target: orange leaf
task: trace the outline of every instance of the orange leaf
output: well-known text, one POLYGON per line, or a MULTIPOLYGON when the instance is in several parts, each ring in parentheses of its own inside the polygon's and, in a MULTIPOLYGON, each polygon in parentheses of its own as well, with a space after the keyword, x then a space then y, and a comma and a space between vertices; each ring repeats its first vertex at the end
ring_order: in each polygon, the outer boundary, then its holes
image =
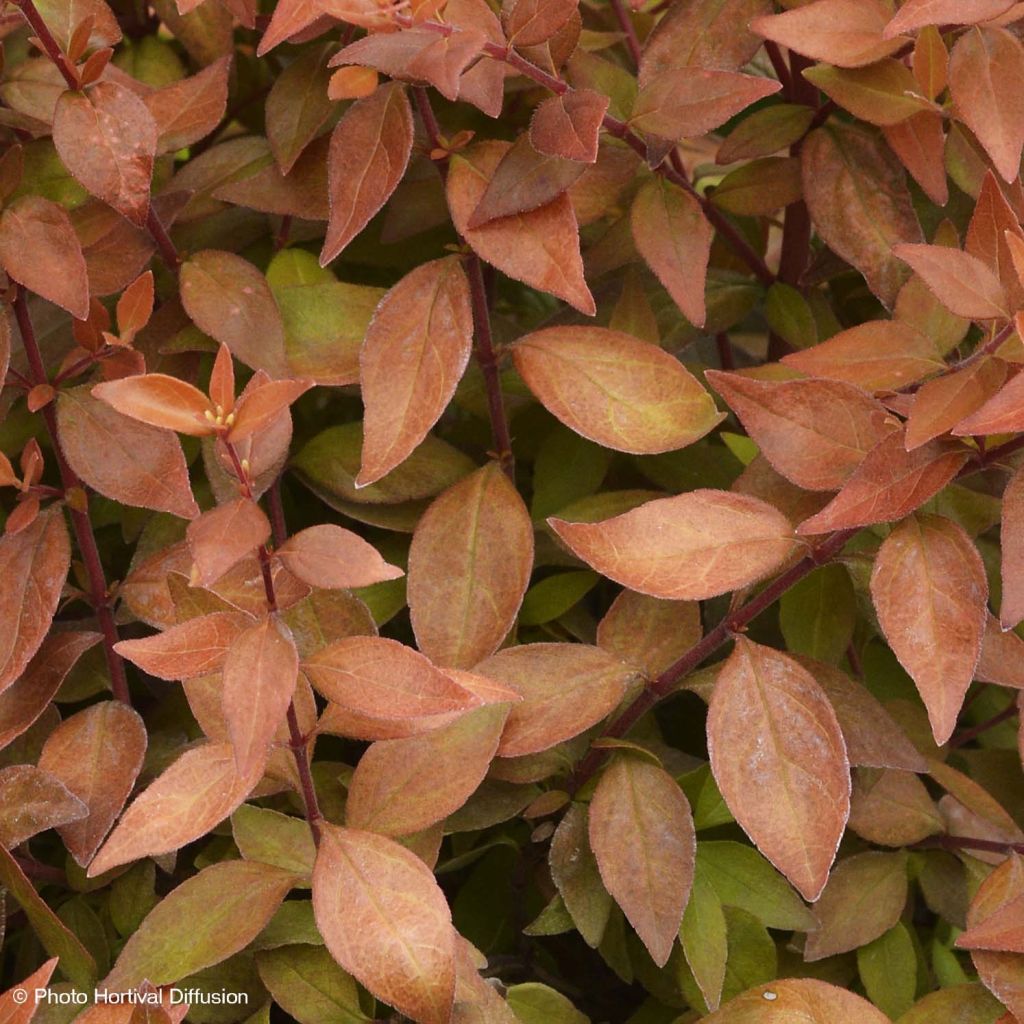
POLYGON ((663 600, 624 589, 615 599, 598 625, 596 638, 598 645, 626 662, 640 666, 650 678, 654 678, 671 665, 701 639, 702 627, 699 604, 695 602, 663 600))
POLYGON ((118 299, 116 307, 116 318, 118 329, 122 335, 132 337, 148 323, 152 315, 154 300, 154 288, 152 272, 147 271, 134 280, 118 299))
POLYGON ((491 463, 452 486, 433 502, 417 524, 409 553, 408 603, 413 627, 419 648, 439 665, 455 668, 470 668, 496 650, 513 626, 527 588, 533 564, 533 526, 521 497, 496 464, 491 463))
POLYGON ((451 1018, 455 987, 455 933, 447 903, 431 872, 416 855, 389 839, 374 834, 325 824, 313 874, 313 905, 317 927, 334 959, 377 997, 421 1024, 448 1024, 451 1018))
POLYGON ((632 204, 630 221, 633 240, 645 261, 654 272, 688 320, 696 326, 703 326, 706 318, 705 282, 713 235, 713 231, 695 198, 657 177, 642 187, 632 204))
POLYGON ((761 451, 776 470, 797 486, 811 490, 834 490, 841 487, 870 451, 895 426, 884 407, 853 385, 825 380, 761 381, 738 374, 707 371, 707 379, 729 404, 761 451))
POLYGON ((365 486, 379 480, 407 458, 447 408, 468 363, 473 341, 473 319, 468 281, 457 258, 449 257, 419 266, 404 277, 383 297, 366 334, 360 353, 360 383, 364 409, 364 434, 361 464, 355 486, 365 486))
POLYGON ((356 101, 339 121, 331 137, 328 159, 330 201, 330 218, 320 260, 322 266, 334 260, 355 236, 359 234, 389 198, 405 174, 411 152, 413 136, 412 113, 403 86, 390 82, 365 98, 356 101))
POLYGON ((913 268, 940 302, 953 313, 967 319, 984 320, 1009 318, 1006 295, 998 278, 982 261, 969 253, 938 245, 900 244, 893 248, 894 254, 913 268))
POLYGON ((885 38, 891 38, 901 33, 909 33, 928 25, 969 24, 986 21, 997 17, 1013 6, 1015 0, 907 0, 885 29, 885 38))
POLYGON ((1024 407, 1020 398, 1024 392, 1024 374, 1018 372, 979 408, 954 426, 952 433, 958 436, 979 436, 1004 433, 1012 433, 1024 428, 1024 407))
POLYGON ((87 92, 65 91, 59 98, 54 112, 53 141, 64 165, 87 190, 140 227, 144 225, 149 211, 151 179, 158 138, 157 124, 142 99, 126 88, 108 80, 95 85, 87 92))
POLYGON ((949 198, 949 190, 944 161, 946 139, 943 116, 931 111, 922 111, 897 124, 884 127, 883 132, 890 147, 931 200, 938 206, 945 206, 949 198))
POLYGON ((89 809, 86 818, 60 826, 59 831, 69 851, 80 866, 88 865, 126 801, 141 769, 147 746, 146 728, 139 714, 121 701, 109 700, 88 707, 62 722, 47 738, 39 759, 39 767, 59 779, 89 809))
POLYGON ((986 357, 959 371, 946 374, 924 384, 915 395, 907 423, 905 443, 909 451, 950 430, 981 407, 999 391, 1006 379, 1008 367, 1001 359, 986 357))
POLYGON ((579 644, 557 643, 537 643, 506 648, 476 666, 476 672, 519 693, 523 699, 511 709, 498 751, 502 757, 514 757, 541 752, 580 734, 610 714, 621 700, 628 682, 635 676, 634 670, 600 648, 579 644))
POLYGON ((505 30, 511 43, 518 47, 533 46, 543 43, 559 32, 578 10, 580 0, 515 0, 505 25, 505 30))
POLYGON ((228 55, 216 60, 197 74, 166 85, 145 96, 144 101, 156 124, 158 132, 157 153, 173 152, 192 145, 209 135, 221 122, 225 113, 228 95, 228 83, 232 57, 228 55))
POLYGON ((1004 491, 1001 509, 1001 567, 1002 597, 1000 609, 1000 621, 1003 629, 1010 630, 1024 619, 1024 472, 1018 469, 1011 478, 1004 491))
POLYGON ((293 641, 272 616, 238 634, 226 656, 223 671, 223 709, 240 776, 255 775, 268 758, 271 742, 283 721, 295 691, 298 674, 298 655, 293 641))
POLYGON ((234 612, 214 612, 189 619, 158 634, 146 638, 120 641, 115 647, 119 654, 149 674, 165 680, 186 680, 221 670, 225 656, 237 637, 251 622, 250 617, 234 612))
POLYGON ((478 256, 512 278, 562 299, 588 316, 594 314, 596 307, 584 277, 579 248, 579 231, 570 199, 564 194, 542 207, 476 228, 469 227, 471 219, 510 143, 488 141, 453 156, 450 165, 447 189, 448 203, 456 229, 478 256))
POLYGON ((205 513, 190 523, 187 532, 188 543, 195 565, 196 581, 205 587, 216 582, 234 566, 266 541, 271 533, 270 523, 255 501, 243 497, 205 513))
POLYGON ((694 876, 696 838, 689 804, 677 782, 664 770, 637 757, 628 755, 616 758, 602 774, 589 807, 589 840, 604 884, 624 912, 660 968, 668 961, 680 928, 694 876))
POLYGON ((606 447, 643 455, 679 449, 701 438, 724 418, 707 392, 679 362, 659 347, 618 331, 597 327, 554 327, 522 337, 512 349, 516 368, 534 394, 553 415, 578 433, 606 447))
POLYGON ((880 625, 891 648, 914 681, 926 705, 937 745, 945 743, 952 733, 981 653, 987 610, 988 585, 981 557, 967 534, 957 524, 938 516, 910 517, 895 527, 879 549, 871 579, 871 594, 880 625))
POLYGON ((698 489, 671 498, 657 499, 618 516, 596 523, 573 523, 553 517, 548 524, 576 555, 603 575, 641 593, 668 599, 702 600, 749 585, 782 565, 794 551, 795 544, 791 524, 780 512, 758 499, 725 491, 698 489))
POLYGON ((845 743, 834 711, 816 680, 792 658, 741 637, 719 673, 710 704, 707 725, 708 746, 712 772, 731 813, 764 855, 785 875, 809 902, 817 899, 824 887, 849 815, 851 784, 845 743))
POLYGON ((105 402, 126 417, 154 426, 193 436, 205 436, 215 433, 209 398, 192 385, 175 377, 157 373, 124 378, 95 385, 90 392, 93 396, 105 402))
POLYGON ((314 384, 308 380, 272 380, 247 389, 233 411, 234 422, 227 436, 228 443, 236 443, 263 429, 281 413, 286 410, 314 384))
POLYGON ((788 1024, 788 1020, 798 1021, 802 1024, 878 1024, 889 1024, 889 1018, 861 996, 832 984, 810 978, 785 978, 757 986, 734 998, 714 1014, 704 1018, 701 1024, 788 1024))
POLYGON ((404 574, 401 569, 386 562, 374 547, 352 532, 331 524, 323 524, 303 530, 294 535, 274 553, 294 575, 312 586, 328 589, 358 588, 389 580, 399 579, 404 574))
POLYGON ((969 458, 969 453, 961 446, 934 441, 907 452, 902 430, 892 433, 880 442, 851 476, 843 488, 825 508, 799 525, 797 534, 811 535, 902 519, 929 500, 951 482, 969 458))
POLYGON ((6 849, 13 849, 39 833, 84 818, 89 810, 57 777, 44 770, 30 764, 17 764, 0 769, 0 844, 6 849))
POLYGON ((89 866, 87 877, 94 877, 115 867, 143 857, 172 852, 206 834, 235 810, 245 799, 256 783, 263 769, 249 777, 240 777, 236 768, 234 751, 230 743, 203 743, 187 750, 133 801, 89 866))
POLYGON ((538 152, 570 160, 593 164, 597 160, 600 131, 610 98, 591 89, 581 88, 547 98, 536 108, 530 124, 530 141, 538 152))
POLYGON ((21 997, 26 993, 33 993, 38 989, 46 989, 48 983, 58 962, 59 957, 52 957, 16 986, 4 992, 0 998, 0 1020, 5 1024, 29 1024, 37 1011, 38 1005, 34 997, 26 1000, 21 997))
POLYGON ((340 68, 333 72, 328 85, 328 98, 335 102, 348 99, 361 99, 371 95, 377 89, 379 82, 379 75, 375 70, 356 66, 340 68))

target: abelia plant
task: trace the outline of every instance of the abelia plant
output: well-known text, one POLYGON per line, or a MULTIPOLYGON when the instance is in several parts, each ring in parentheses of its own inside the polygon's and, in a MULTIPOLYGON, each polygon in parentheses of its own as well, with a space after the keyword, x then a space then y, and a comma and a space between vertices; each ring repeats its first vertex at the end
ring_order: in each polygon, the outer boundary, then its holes
POLYGON ((1019 712, 1024 682, 1024 4, 1003 0, 217 0, 10 0, 0 15, 0 384, 0 882, 5 903, 3 1022, 416 1024, 907 1024, 1024 1022, 1024 780, 1019 712))

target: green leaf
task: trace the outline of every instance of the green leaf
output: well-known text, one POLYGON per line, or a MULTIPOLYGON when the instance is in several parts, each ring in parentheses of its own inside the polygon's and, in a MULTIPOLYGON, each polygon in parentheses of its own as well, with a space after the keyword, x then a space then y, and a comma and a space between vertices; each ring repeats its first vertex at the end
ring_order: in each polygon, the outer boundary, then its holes
POLYGON ((843 566, 834 564, 820 567, 787 591, 780 601, 780 623, 789 651, 795 654, 803 654, 837 665, 843 658, 852 639, 857 617, 856 595, 848 573, 843 566))
POLYGON ((747 911, 735 907, 725 906, 724 912, 727 925, 728 945, 729 951, 722 994, 722 1003, 755 986, 774 979, 778 974, 777 950, 773 939, 760 921, 747 911))
POLYGON ((601 579, 596 573, 589 571, 575 571, 547 577, 531 587, 526 593, 519 614, 520 625, 535 626, 545 624, 561 617, 579 602, 601 579))
POLYGON ((682 922, 680 937, 686 960, 709 1010, 718 1009, 725 979, 727 959, 729 953, 726 916, 720 899, 707 877, 707 870, 698 866, 688 904, 682 922))
POLYGON ((814 314, 808 302, 798 290, 790 285, 779 282, 773 285, 768 291, 765 302, 764 315, 771 329, 792 347, 800 349, 811 347, 819 341, 817 327, 814 314))
POLYGON ((590 1018, 579 1012, 565 996, 545 984, 530 982, 513 986, 508 989, 506 997, 509 1006, 519 1020, 526 1024, 590 1024, 590 1018))
POLYGON ((895 1019, 910 1009, 915 997, 917 973, 917 959, 912 939, 905 925, 901 921, 883 935, 857 950, 857 961, 859 973, 868 995, 872 1002, 891 1018, 895 1019))
POLYGON ((613 453, 559 424, 541 443, 534 463, 533 484, 533 495, 530 508, 532 520, 542 522, 549 516, 559 512, 571 503, 594 493, 599 489, 611 462, 613 453))
POLYGON ((311 874, 316 851, 306 820, 249 804, 243 804, 231 816, 232 834, 243 859, 275 866, 296 875, 308 878, 311 874))
POLYGON ((338 966, 324 947, 304 945, 292 945, 258 953, 256 959, 260 977, 277 1004, 300 1024, 354 1024, 370 1019, 361 1012, 357 986, 353 979, 338 966))
POLYGON ((298 944, 323 945, 323 939, 316 926, 311 900, 288 900, 280 906, 266 926, 253 941, 250 948, 256 950, 266 950, 298 944))

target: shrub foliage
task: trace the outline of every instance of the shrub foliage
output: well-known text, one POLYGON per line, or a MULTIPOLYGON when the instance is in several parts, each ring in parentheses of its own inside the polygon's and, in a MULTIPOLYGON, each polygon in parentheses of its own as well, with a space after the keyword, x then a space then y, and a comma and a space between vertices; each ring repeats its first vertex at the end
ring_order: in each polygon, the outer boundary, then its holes
POLYGON ((1024 1022, 1024 793, 1017 710, 1024 679, 1024 187, 1024 4, 1004 0, 360 0, 10 0, 0 17, 0 263, 5 306, 0 322, 0 880, 6 901, 4 1021, 358 1024, 373 1019, 435 1024, 1024 1022))

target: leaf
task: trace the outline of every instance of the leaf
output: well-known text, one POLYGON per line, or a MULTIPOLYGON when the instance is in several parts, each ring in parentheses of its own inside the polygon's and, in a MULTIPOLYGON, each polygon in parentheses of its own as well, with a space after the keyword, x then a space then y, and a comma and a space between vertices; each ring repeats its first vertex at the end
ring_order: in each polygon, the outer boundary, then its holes
POLYGON ((891 648, 914 681, 927 708, 936 744, 944 744, 952 733, 981 652, 987 611, 988 586, 982 559, 968 535, 958 525, 937 515, 907 518, 895 528, 879 549, 871 579, 871 594, 880 625, 891 648))
POLYGON ((91 863, 86 875, 91 878, 136 859, 171 852, 204 835, 231 814, 245 799, 258 779, 240 777, 237 772, 233 748, 229 743, 214 742, 201 744, 186 750, 133 801, 91 863))
POLYGON ((182 264, 180 275, 182 304, 190 318, 202 331, 229 348, 233 356, 252 368, 265 370, 272 378, 288 376, 284 328, 281 315, 264 275, 246 260, 232 253, 208 249, 194 254, 182 264))
POLYGON ((721 901, 706 874, 697 861, 697 869, 693 879, 693 884, 680 929, 680 940, 686 960, 708 1008, 714 1011, 720 1004, 727 966, 728 948, 727 921, 721 901))
POLYGON ((310 380, 257 380, 265 376, 261 370, 251 379, 233 412, 234 422, 227 435, 227 441, 235 445, 277 423, 281 417, 297 399, 313 386, 310 380))
POLYGON ((364 433, 362 459, 356 486, 374 483, 404 461, 445 411, 467 366, 473 344, 473 318, 468 280, 456 257, 449 257, 419 266, 403 278, 383 297, 366 334, 360 353, 360 384, 364 407, 364 433))
POLYGON ((465 804, 483 780, 497 749, 508 712, 508 705, 498 704, 471 710, 452 723, 418 736, 375 742, 360 758, 349 786, 345 820, 349 827, 395 836, 409 835, 442 821, 465 804))
POLYGON ((847 1024, 888 1024, 888 1017, 860 996, 832 984, 812 978, 785 978, 752 988, 732 1000, 714 1014, 704 1018, 705 1024, 778 1024, 789 1018, 802 1024, 830 1024, 840 1020, 847 1024))
POLYGON ((633 674, 630 668, 599 648, 582 644, 536 643, 506 648, 479 664, 474 671, 520 694, 523 699, 511 708, 497 753, 504 757, 515 757, 542 752, 581 733, 607 716, 618 705, 633 674))
POLYGON ((999 279, 982 261, 968 253, 944 246, 903 244, 894 247, 893 252, 919 274, 936 298, 953 313, 964 318, 981 320, 1005 318, 1009 316, 1006 297, 999 279))
POLYGON ((640 666, 650 678, 654 678, 671 665, 701 639, 702 628, 699 604, 693 602, 662 600, 624 589, 615 599, 598 625, 597 644, 625 661, 640 666))
POLYGON ((958 371, 946 374, 924 384, 916 393, 907 422, 905 443, 909 451, 949 431, 980 408, 999 391, 1007 377, 1007 364, 997 358, 983 358, 973 364, 958 371))
POLYGON ((907 859, 905 852, 889 853, 874 851, 848 857, 837 865, 814 909, 818 926, 809 933, 804 952, 806 961, 815 961, 864 946, 896 925, 903 911, 908 892, 907 859))
POLYGON ((971 24, 987 21, 997 17, 1013 6, 1013 0, 907 0, 885 30, 886 37, 892 37, 901 33, 909 33, 928 25, 971 24))
POLYGON ((174 983, 205 968, 223 961, 249 944, 268 922, 294 883, 294 874, 276 867, 251 861, 232 860, 209 865, 176 887, 154 907, 125 945, 104 985, 113 991, 126 990, 146 980, 157 986, 174 983))
POLYGON ((5 206, 0 217, 0 263, 9 276, 27 289, 56 304, 79 319, 85 319, 89 311, 89 285, 82 248, 66 211, 60 206, 40 196, 26 195, 5 206))
POLYGON ((433 502, 417 524, 409 552, 408 599, 413 629, 420 649, 437 664, 454 668, 470 668, 496 650, 513 626, 526 590, 533 564, 533 528, 523 500, 496 463, 491 463, 452 486, 433 502))
POLYGON ((962 447, 935 441, 907 453, 902 431, 895 431, 882 440, 852 475, 837 496, 820 512, 800 524, 797 534, 811 535, 902 519, 936 495, 954 478, 967 461, 969 455, 962 447))
POLYGON ((583 275, 583 267, 579 252, 579 231, 570 199, 564 194, 539 208, 475 228, 470 227, 471 220, 499 164, 509 149, 509 144, 495 140, 484 143, 452 156, 447 185, 448 202, 455 228, 479 257, 512 278, 562 299, 586 315, 593 315, 596 307, 583 275))
POLYGON ((330 524, 322 524, 301 531, 288 539, 275 553, 292 574, 312 586, 328 589, 359 588, 404 576, 402 570, 384 561, 376 549, 352 532, 330 524))
POLYGON ((316 689, 328 699, 360 714, 375 718, 404 720, 421 718, 462 711, 476 703, 467 691, 437 669, 421 654, 391 639, 359 636, 339 640, 302 661, 302 669, 316 689))
POLYGON ((248 777, 255 774, 269 755, 270 745, 289 708, 296 685, 298 673, 298 655, 293 641, 272 616, 238 634, 228 652, 223 667, 223 710, 240 775, 248 777))
POLYGON ((782 360, 784 364, 811 376, 847 382, 865 390, 873 392, 899 389, 946 368, 932 339, 911 325, 895 320, 880 320, 868 322, 840 332, 814 347, 785 355, 782 360))
POLYGON ((29 1024, 36 1012, 37 1006, 35 999, 30 1002, 21 999, 23 992, 34 992, 38 989, 45 989, 58 962, 58 957, 53 957, 26 978, 16 987, 4 992, 0 998, 0 1019, 6 1024, 29 1024))
POLYGON ((546 41, 556 34, 578 10, 579 0, 515 0, 504 27, 510 42, 517 47, 534 46, 546 41))
POLYGON ((918 86, 911 71, 898 60, 889 58, 862 68, 842 69, 823 64, 804 70, 803 76, 843 108, 868 123, 884 126, 896 125, 923 111, 933 111, 932 104, 919 94, 918 86))
POLYGON ((672 497, 651 501, 631 511, 597 523, 572 523, 554 517, 547 522, 572 552, 604 576, 641 593, 668 599, 701 600, 743 587, 762 578, 783 564, 794 550, 793 530, 784 515, 758 499, 723 491, 699 489, 672 497))
POLYGON ((965 250, 979 259, 995 272, 1005 291, 1010 309, 1019 309, 1024 303, 1024 287, 1016 270, 1014 259, 1024 245, 1024 233, 1012 208, 1004 195, 996 177, 991 171, 987 171, 969 224, 964 246, 965 250))
POLYGON ((658 347, 620 332, 598 327, 554 327, 535 332, 518 340, 513 349, 514 364, 527 385, 548 410, 571 429, 604 446, 641 455, 680 449, 706 435, 722 418, 709 394, 681 364, 658 347))
POLYGON ((641 759, 627 755, 615 759, 600 778, 589 809, 589 837, 603 883, 621 907, 658 966, 665 966, 678 935, 693 881, 696 844, 693 821, 688 803, 677 783, 664 770, 641 759))
POLYGON ((713 235, 713 231, 696 198, 656 177, 644 185, 638 193, 631 208, 630 221, 632 236, 638 250, 688 320, 696 326, 702 327, 706 321, 705 282, 713 235))
POLYGON ((124 378, 95 385, 91 390, 91 395, 105 403, 121 415, 151 426, 195 436, 204 436, 215 432, 207 412, 212 416, 210 400, 192 385, 169 375, 153 373, 124 378))
POLYGON ((249 617, 235 612, 221 611, 197 616, 152 636, 140 639, 120 641, 115 648, 120 655, 135 664, 145 672, 156 677, 172 681, 194 678, 220 670, 227 652, 240 632, 252 623, 249 617))
POLYGON ((1000 623, 1004 630, 1011 629, 1024 619, 1024 472, 1017 470, 1011 478, 1004 491, 1001 509, 1002 515, 1001 534, 1001 571, 1002 593, 1000 609, 1000 623))
POLYGON ((332 132, 328 157, 330 205, 330 218, 320 260, 322 267, 332 261, 369 222, 392 194, 405 173, 411 151, 413 135, 412 113, 403 87, 396 82, 377 88, 373 94, 352 104, 332 132))
POLYGON ((270 524, 263 512, 252 499, 243 497, 225 505, 220 505, 192 521, 187 528, 187 538, 195 569, 195 582, 203 586, 209 586, 219 580, 240 561, 262 545, 270 536, 270 524))
POLYGON ((126 87, 104 80, 91 87, 88 92, 65 91, 59 99, 54 112, 53 140, 62 161, 75 178, 91 193, 108 204, 137 226, 144 226, 149 212, 151 178, 158 140, 157 123, 143 101, 126 87))
POLYGON ((373 994, 421 1024, 447 1024, 451 1016, 455 987, 455 933, 446 901, 431 872, 417 856, 389 839, 366 832, 325 825, 313 875, 313 902, 317 925, 334 960, 373 994))
POLYGON ((862 390, 849 384, 822 380, 762 381, 741 375, 707 371, 707 379, 729 404, 761 451, 776 470, 797 486, 811 490, 833 490, 841 487, 864 458, 893 427, 884 407, 864 394, 862 390))
POLYGON ((25 763, 0 769, 0 844, 6 849, 13 849, 39 833, 82 818, 89 812, 86 806, 63 784, 62 780, 45 770, 25 763))
POLYGON ((989 434, 1016 432, 1019 428, 1017 424, 1024 423, 1021 410, 1021 394, 1024 390, 1024 380, 1018 372, 977 410, 957 423, 952 430, 955 436, 979 436, 989 434))
MULTIPOLYGON (((801 151, 804 196, 815 228, 826 245, 861 272, 882 304, 891 308, 908 273, 891 248, 897 244, 922 242, 921 229, 911 203, 902 169, 889 149, 863 127, 832 122, 806 137, 801 151)), ((816 4, 777 16, 785 18, 834 4, 832 0, 818 0, 816 4)), ((875 6, 875 0, 837 0, 843 4, 854 5, 867 11, 875 6)))
POLYGON ((0 578, 6 582, 0 589, 0 693, 16 681, 39 649, 49 631, 70 566, 70 542, 60 507, 54 507, 41 513, 29 526, 15 534, 0 536, 0 578))
POLYGON ((896 124, 884 126, 883 133, 890 147, 931 200, 938 205, 945 206, 949 198, 949 190, 944 161, 946 139, 943 116, 930 111, 924 111, 896 124))
POLYGON ((84 867, 93 857, 131 792, 142 766, 147 746, 147 734, 142 719, 134 710, 119 701, 106 701, 90 706, 62 722, 46 739, 38 765, 60 780, 87 808, 87 816, 59 828, 64 842, 78 864, 84 867))
POLYGON ((328 95, 328 85, 331 74, 326 62, 334 46, 322 45, 307 51, 287 66, 274 81, 266 100, 265 119, 267 138, 280 171, 287 176, 306 147, 319 133, 321 128, 331 115, 334 105, 328 95))
POLYGON ((634 130, 673 141, 705 135, 756 102, 780 90, 780 83, 767 78, 728 71, 689 67, 677 67, 649 79, 640 88, 628 122, 634 130))
POLYGON ((0 694, 0 750, 6 747, 16 738, 30 728, 43 713, 56 693, 67 674, 83 654, 97 644, 102 638, 101 633, 61 631, 48 636, 20 676, 0 694))
POLYGON ((851 787, 846 747, 836 716, 819 684, 796 661, 776 651, 740 638, 718 677, 710 705, 707 726, 709 756, 714 777, 730 811, 761 851, 810 902, 818 898, 824 886, 849 814, 851 787))
POLYGON ((569 805, 551 840, 549 855, 549 866, 552 878, 576 927, 588 945, 595 949, 599 946, 607 926, 612 905, 612 898, 604 888, 589 840, 587 808, 583 804, 574 803, 569 805))
POLYGON ((300 1024, 357 1024, 368 1019, 360 1009, 359 993, 354 980, 341 970, 325 948, 306 945, 289 945, 281 948, 260 951, 256 957, 260 978, 281 1009, 300 1024))
POLYGON ((788 649, 794 655, 808 655, 827 663, 839 664, 846 655, 853 639, 857 621, 856 594, 848 571, 842 564, 823 565, 810 573, 783 594, 779 606, 779 624, 788 649))
POLYGON ((600 131, 609 105, 609 98, 591 89, 581 88, 550 97, 537 106, 531 120, 529 138, 535 150, 546 155, 593 164, 597 161, 600 131))
POLYGON ((1005 181, 1012 183, 1018 178, 1024 141, 1024 105, 1020 99, 1024 82, 1024 47, 1014 35, 1001 27, 972 28, 959 38, 951 51, 949 69, 949 87, 956 114, 971 130, 1005 181))
POLYGON ((197 74, 169 84, 143 97, 145 103, 156 124, 158 133, 157 154, 172 152, 193 145, 213 132, 221 122, 225 114, 228 96, 228 80, 231 67, 231 56, 224 56, 215 61, 197 74))
POLYGON ((127 505, 152 509, 191 519, 200 513, 192 495, 187 466, 179 441, 170 431, 157 428, 123 415, 106 403, 92 396, 87 386, 62 389, 57 402, 57 416, 63 454, 73 469, 84 482, 107 497, 127 505))

